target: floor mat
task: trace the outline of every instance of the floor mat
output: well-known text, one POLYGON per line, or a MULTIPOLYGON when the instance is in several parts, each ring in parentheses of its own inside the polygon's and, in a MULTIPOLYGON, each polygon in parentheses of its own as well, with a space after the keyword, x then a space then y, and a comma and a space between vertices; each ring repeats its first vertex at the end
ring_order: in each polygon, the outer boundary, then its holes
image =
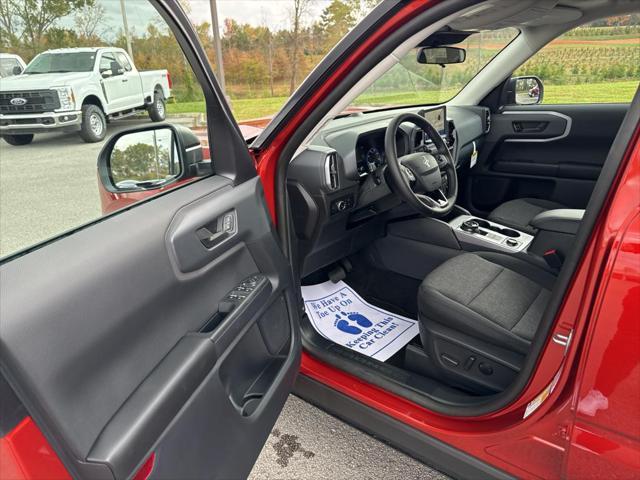
POLYGON ((335 283, 328 281, 320 284, 301 287, 307 314, 315 330, 324 337, 338 344, 380 361, 386 361, 412 340, 419 332, 418 321, 395 314, 369 304, 344 282, 335 283))

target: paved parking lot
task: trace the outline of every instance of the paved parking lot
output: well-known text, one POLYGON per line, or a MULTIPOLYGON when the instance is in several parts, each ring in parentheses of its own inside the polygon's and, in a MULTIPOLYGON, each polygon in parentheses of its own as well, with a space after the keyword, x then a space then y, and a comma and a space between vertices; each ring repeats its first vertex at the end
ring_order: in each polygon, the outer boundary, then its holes
MULTIPOLYGON (((0 255, 4 255, 99 217, 101 212, 97 186, 96 161, 102 144, 86 144, 75 134, 39 134, 31 145, 16 148, 0 140, 0 255)), ((336 419, 301 400, 291 396, 251 475, 251 479, 378 479, 442 479, 446 477, 336 419)), ((111 125, 109 134, 149 121, 145 119, 128 121, 111 125)))
MULTIPOLYGON (((53 133, 36 135, 33 144, 17 147, 0 141, 0 254, 4 255, 21 247, 33 244, 99 217, 101 212, 97 186, 96 159, 103 144, 88 144, 83 142, 77 134, 53 133)), ((124 122, 110 128, 110 134, 141 122, 124 122)))

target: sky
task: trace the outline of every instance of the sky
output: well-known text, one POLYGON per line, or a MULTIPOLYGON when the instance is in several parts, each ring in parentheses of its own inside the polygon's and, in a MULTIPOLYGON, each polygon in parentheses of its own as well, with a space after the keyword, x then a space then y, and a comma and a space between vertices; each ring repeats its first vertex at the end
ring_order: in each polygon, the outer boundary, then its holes
MULTIPOLYGON (((293 0, 217 0, 218 16, 221 30, 224 19, 229 18, 233 19, 240 23, 248 23, 254 26, 267 26, 276 29, 288 27, 291 9, 293 4, 293 0)), ((125 5, 129 27, 139 32, 144 31, 151 15, 155 13, 147 0, 125 0, 125 5)), ((194 24, 199 24, 205 21, 211 24, 210 0, 188 0, 191 10, 189 15, 194 24)), ((117 29, 121 27, 122 23, 120 5, 120 0, 98 0, 105 8, 106 14, 104 23, 117 29)), ((313 0, 308 12, 303 20, 307 23, 317 19, 323 9, 329 4, 331 0, 313 0)))
MULTIPOLYGON (((231 18, 241 23, 248 23, 254 26, 284 27, 288 25, 293 0, 217 0, 219 22, 226 18, 231 18)), ((190 0, 192 20, 198 23, 205 21, 211 22, 209 0, 190 0)), ((330 2, 329 0, 315 0, 312 5, 306 19, 307 21, 319 17, 320 13, 330 2)))

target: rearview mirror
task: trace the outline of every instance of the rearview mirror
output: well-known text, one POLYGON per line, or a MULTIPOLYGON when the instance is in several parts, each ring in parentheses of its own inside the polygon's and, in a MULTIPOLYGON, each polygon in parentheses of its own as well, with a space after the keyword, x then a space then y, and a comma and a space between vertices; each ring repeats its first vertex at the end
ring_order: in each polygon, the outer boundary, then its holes
POLYGON ((12 71, 13 75, 19 75, 22 73, 23 69, 21 66, 17 65, 13 67, 12 71))
POLYGON ((417 57, 417 62, 421 64, 434 64, 441 65, 463 63, 466 58, 466 52, 464 49, 455 47, 423 47, 418 50, 417 57))
POLYGON ((114 193, 133 192, 160 189, 177 184, 180 180, 212 174, 211 162, 204 162, 202 147, 198 138, 190 129, 181 126, 167 125, 153 125, 114 134, 104 146, 98 158, 98 170, 101 183, 107 191, 114 193))

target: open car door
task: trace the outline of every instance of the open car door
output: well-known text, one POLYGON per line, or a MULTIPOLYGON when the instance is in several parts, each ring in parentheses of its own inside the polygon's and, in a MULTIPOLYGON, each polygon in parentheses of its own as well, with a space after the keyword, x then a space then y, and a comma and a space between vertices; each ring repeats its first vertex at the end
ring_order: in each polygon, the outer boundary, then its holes
MULTIPOLYGON (((0 268, 1 372, 3 412, 3 434, 33 421, 72 477, 93 479, 160 478, 240 478, 248 475, 292 388, 300 363, 300 338, 291 268, 280 247, 264 199, 262 187, 246 145, 215 80, 196 35, 176 1, 155 0, 150 2, 165 20, 178 41, 205 94, 213 171, 86 225, 4 259, 0 268)), ((197 149, 173 138, 175 153, 182 162, 197 149)), ((177 127, 153 124, 141 130, 164 129, 177 136, 177 127)))

